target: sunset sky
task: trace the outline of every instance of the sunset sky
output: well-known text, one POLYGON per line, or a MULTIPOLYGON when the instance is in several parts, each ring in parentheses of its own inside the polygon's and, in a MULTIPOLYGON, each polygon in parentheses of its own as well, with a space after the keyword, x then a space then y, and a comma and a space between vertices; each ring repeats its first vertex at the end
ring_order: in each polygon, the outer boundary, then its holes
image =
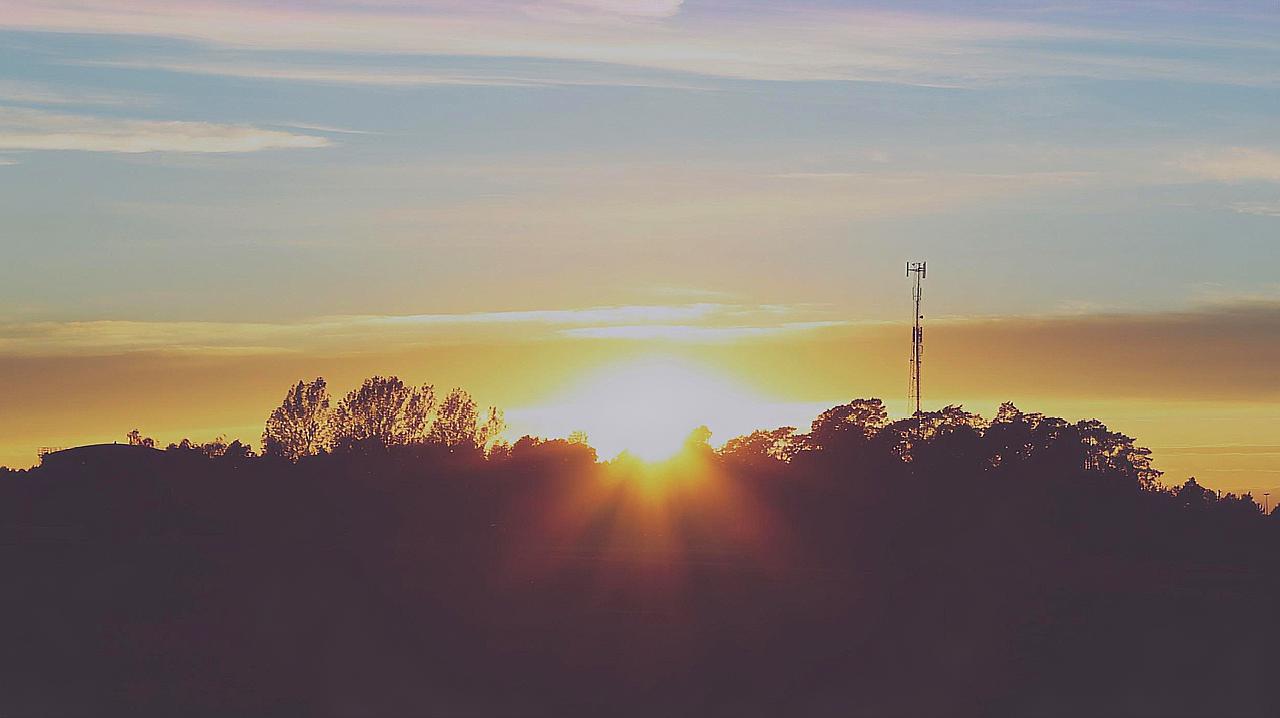
POLYGON ((0 465, 31 466, 37 447, 119 440, 133 427, 161 439, 259 436, 264 418, 294 380, 323 375, 339 395, 372 373, 470 389, 481 401, 505 406, 513 435, 585 430, 614 451, 630 417, 671 406, 678 432, 706 422, 718 443, 756 426, 805 423, 821 408, 862 396, 882 396, 896 414, 906 412, 910 293, 903 262, 927 259, 925 405, 959 403, 990 414, 1002 400, 1075 419, 1095 416, 1156 449, 1156 467, 1225 490, 1280 491, 1280 12, 1274 2, 888 2, 717 0, 0 0, 0 465))

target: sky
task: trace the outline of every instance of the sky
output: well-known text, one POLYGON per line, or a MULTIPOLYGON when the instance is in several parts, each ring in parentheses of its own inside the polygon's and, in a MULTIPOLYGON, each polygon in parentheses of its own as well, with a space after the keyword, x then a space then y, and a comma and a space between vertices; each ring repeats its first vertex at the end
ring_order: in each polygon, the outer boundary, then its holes
POLYGON ((958 403, 990 413, 1002 400, 1073 419, 1097 417, 1154 448, 1157 467, 1223 490, 1264 492, 1280 484, 1280 166, 1280 11, 1273 2, 770 2, 715 0, 62 0, 0 0, 0 465, 30 466, 37 447, 117 440, 135 426, 161 439, 254 436, 291 382, 323 374, 338 394, 374 373, 471 390, 480 400, 505 406, 513 432, 609 431, 604 419, 641 400, 682 403, 682 422, 716 401, 735 408, 706 411, 715 443, 752 424, 801 424, 823 406, 872 395, 905 412, 911 310, 904 261, 927 260, 925 405, 958 403), (603 387, 631 382, 653 390, 610 395, 603 387))

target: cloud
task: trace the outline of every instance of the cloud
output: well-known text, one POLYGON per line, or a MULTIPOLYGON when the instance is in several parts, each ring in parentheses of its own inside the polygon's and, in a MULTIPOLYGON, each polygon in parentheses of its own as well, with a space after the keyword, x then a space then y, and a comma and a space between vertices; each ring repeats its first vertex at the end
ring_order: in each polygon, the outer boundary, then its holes
POLYGON ((1183 168, 1205 179, 1228 183, 1254 181, 1280 182, 1280 152, 1259 148, 1236 147, 1220 150, 1201 152, 1187 157, 1181 163, 1183 168))
POLYGON ((24 105, 93 105, 116 106, 129 104, 136 105, 144 101, 144 98, 134 95, 125 95, 99 92, 75 88, 53 87, 40 83, 22 82, 5 80, 0 82, 0 102, 24 105))
POLYGON ((1271 217, 1280 217, 1280 202, 1238 202, 1230 204, 1231 209, 1237 213, 1271 217))
POLYGON ((282 122, 280 123, 271 123, 281 127, 332 134, 363 135, 379 134, 371 131, 337 127, 328 125, 294 122, 282 122))
MULTIPOLYGON (((635 305, 566 309, 410 315, 320 317, 289 323, 121 321, 43 322, 26 320, 0 323, 0 357, 86 357, 148 352, 226 356, 232 355, 357 356, 455 346, 509 345, 530 347, 568 341, 655 341, 707 351, 708 357, 785 388, 784 394, 801 397, 843 382, 872 387, 896 387, 900 384, 905 327, 897 322, 844 322, 829 306, 698 303, 678 305, 635 305)), ((1280 300, 1272 298, 1208 304, 1182 311, 931 319, 926 323, 927 373, 936 396, 960 397, 1200 400, 1263 402, 1280 400, 1273 367, 1280 365, 1280 300)))
MULTIPOLYGON (((1280 382, 1275 381, 1275 367, 1280 364, 1280 299, 1208 304, 1179 311, 1100 313, 1064 316, 1006 316, 927 319, 925 326, 925 377, 932 402, 1011 400, 1034 405, 1045 401, 1116 402, 1123 407, 1134 401, 1190 402, 1227 401, 1265 406, 1280 399, 1280 382)), ((708 360, 738 369, 775 387, 779 395, 809 398, 829 396, 832 385, 893 400, 903 381, 909 328, 903 323, 849 323, 800 333, 768 335, 721 349, 709 344, 704 352, 708 360)))
POLYGON ((80 66, 164 72, 275 81, 281 81, 336 85, 360 85, 397 88, 430 87, 489 87, 540 88, 585 86, 640 87, 709 91, 713 89, 710 85, 658 77, 648 77, 620 72, 618 68, 557 67, 553 69, 436 68, 428 70, 394 65, 373 66, 356 64, 319 65, 314 63, 296 64, 280 57, 269 61, 246 62, 242 61, 150 59, 144 60, 97 60, 76 62, 80 66))
POLYGON ((916 172, 912 173, 873 171, 829 171, 825 172, 786 172, 767 175, 775 179, 833 181, 868 181, 877 183, 906 184, 940 180, 961 183, 979 182, 1046 185, 1075 184, 1093 177, 1098 173, 1087 171, 1035 171, 1010 173, 944 172, 916 172))
MULTIPOLYGON (((1247 41, 1208 22, 1191 36, 1150 23, 1130 31, 1104 30, 1105 7, 1074 14, 999 12, 966 15, 959 11, 909 13, 815 2, 801 5, 696 3, 686 6, 676 0, 442 0, 430 3, 376 2, 275 3, 264 0, 210 0, 200 2, 85 0, 72 4, 35 0, 8 0, 0 25, 12 29, 125 34, 193 39, 235 48, 585 61, 740 79, 866 81, 949 87, 982 85, 1036 78, 1089 77, 1196 81, 1220 84, 1273 85, 1280 81, 1274 40, 1247 41)), ((300 66, 287 75, 301 79, 308 71, 300 66)))
POLYGON ((633 305, 567 309, 403 315, 359 315, 318 317, 292 323, 268 323, 104 320, 57 322, 0 322, 0 356, 54 356, 105 355, 144 351, 240 355, 312 352, 352 353, 374 343, 380 349, 473 341, 540 341, 561 336, 580 338, 636 338, 646 332, 670 338, 692 340, 743 338, 829 325, 821 321, 797 322, 797 317, 811 317, 821 311, 805 305, 743 305, 696 303, 680 305, 633 305))
POLYGON ((242 125, 200 122, 121 119, 51 113, 37 110, 0 107, 0 150, 68 150, 121 153, 175 152, 184 153, 241 153, 275 149, 312 148, 328 146, 327 138, 242 125))
POLYGON ((377 324, 399 325, 412 324, 507 324, 528 323, 551 324, 607 324, 641 322, 661 322, 699 320, 732 311, 731 305, 711 303, 698 303, 682 305, 636 305, 586 308, 582 309, 514 311, 362 317, 336 317, 333 321, 359 320, 377 324))
POLYGON ((766 337, 845 325, 842 321, 812 321, 808 322, 789 322, 771 326, 739 326, 713 327, 686 325, 631 325, 566 329, 560 332, 563 336, 584 339, 618 339, 642 341, 705 342, 720 342, 766 337))
POLYGON ((1280 400, 1280 382, 1275 381, 1275 366, 1280 365, 1280 300, 1271 298, 1212 303, 1185 310, 1147 313, 1107 313, 1044 318, 1016 317, 932 322, 925 332, 934 358, 934 377, 963 393, 1000 389, 1033 395, 1154 398, 1193 400, 1218 399, 1261 402, 1280 400))
POLYGON ((1280 445, 1200 445, 1198 446, 1168 446, 1160 447, 1160 452, 1164 455, 1225 455, 1248 456, 1280 456, 1280 445))
POLYGON ((479 73, 448 69, 425 71, 391 67, 367 67, 332 65, 292 65, 283 63, 205 62, 155 60, 151 61, 90 61, 79 63, 85 66, 140 70, 156 70, 178 73, 232 77, 260 80, 278 80, 325 84, 386 86, 391 87, 440 86, 492 86, 533 87, 551 85, 552 81, 492 74, 487 76, 479 73))
POLYGON ((683 5, 683 0, 560 0, 560 4, 621 15, 645 17, 669 17, 678 13, 683 5))

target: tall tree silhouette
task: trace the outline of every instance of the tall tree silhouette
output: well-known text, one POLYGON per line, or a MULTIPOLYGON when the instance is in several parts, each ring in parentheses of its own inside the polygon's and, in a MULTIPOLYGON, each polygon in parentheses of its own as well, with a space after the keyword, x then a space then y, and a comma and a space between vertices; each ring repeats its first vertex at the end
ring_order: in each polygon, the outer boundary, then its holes
POLYGON ((431 442, 452 448, 480 448, 499 435, 505 428, 502 412, 495 407, 490 407, 485 421, 481 423, 477 405, 469 393, 460 388, 454 388, 439 405, 435 418, 431 426, 428 437, 431 442))
POLYGON ((490 406, 487 417, 484 423, 480 428, 480 432, 478 436, 480 446, 484 446, 491 441, 496 441, 505 431, 507 427, 503 410, 495 406, 490 406))
POLYGON ((888 424, 888 415, 881 399, 864 399, 860 398, 824 411, 812 421, 810 433, 805 439, 806 447, 815 449, 832 446, 851 436, 860 440, 869 438, 888 424))
POLYGON ((1133 438, 1117 432, 1112 432, 1099 420, 1085 420, 1077 423, 1074 427, 1080 439, 1080 444, 1084 449, 1083 463, 1086 469, 1117 474, 1133 481, 1145 488, 1153 487, 1161 472, 1152 469, 1149 449, 1135 446, 1133 438))
POLYGON ((347 449, 362 443, 372 442, 386 447, 418 443, 426 440, 434 398, 434 388, 429 385, 418 387, 406 384, 397 377, 376 376, 365 380, 361 386, 347 394, 333 412, 329 426, 331 447, 337 450, 347 449))
POLYGON ((325 433, 330 407, 330 401, 325 380, 321 376, 310 382, 300 381, 288 390, 281 404, 268 417, 262 438, 264 454, 296 461, 301 457, 318 453, 325 446, 325 433))
POLYGON ((478 430, 478 415, 476 403, 467 392, 460 388, 453 388, 440 403, 436 415, 429 432, 429 440, 435 443, 451 447, 461 446, 472 443, 478 430))

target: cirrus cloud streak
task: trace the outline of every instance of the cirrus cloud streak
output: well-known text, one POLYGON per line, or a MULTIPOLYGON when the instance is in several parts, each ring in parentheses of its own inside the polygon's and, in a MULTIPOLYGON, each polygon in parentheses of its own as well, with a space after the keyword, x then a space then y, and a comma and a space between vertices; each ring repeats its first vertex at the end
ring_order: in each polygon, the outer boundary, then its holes
POLYGON ((366 352, 371 344, 383 352, 391 348, 487 341, 499 336, 505 341, 539 341, 561 337, 592 338, 634 338, 642 328, 648 338, 662 337, 687 341, 721 341, 831 326, 838 322, 800 319, 821 315, 821 310, 807 305, 741 305, 699 303, 682 305, 644 305, 593 307, 578 309, 475 312, 454 314, 370 315, 318 317, 291 323, 273 323, 105 320, 52 322, 48 321, 0 323, 0 356, 51 356, 106 355, 145 351, 230 355, 324 352, 341 354, 366 352))
POLYGON ((330 145, 329 139, 322 137, 244 125, 203 122, 126 119, 52 113, 38 110, 0 107, 0 150, 57 150, 120 153, 176 152, 181 153, 242 153, 276 149, 318 148, 330 145))

